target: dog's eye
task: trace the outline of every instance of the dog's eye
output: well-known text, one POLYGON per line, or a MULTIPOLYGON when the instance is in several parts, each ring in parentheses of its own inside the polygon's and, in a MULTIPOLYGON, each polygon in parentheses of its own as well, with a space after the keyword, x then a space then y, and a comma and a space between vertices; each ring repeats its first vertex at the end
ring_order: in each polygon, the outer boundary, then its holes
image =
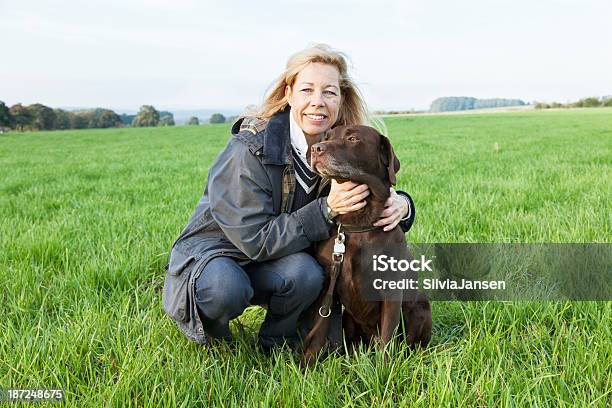
POLYGON ((354 136, 349 136, 348 139, 351 142, 356 142, 358 139, 354 136))

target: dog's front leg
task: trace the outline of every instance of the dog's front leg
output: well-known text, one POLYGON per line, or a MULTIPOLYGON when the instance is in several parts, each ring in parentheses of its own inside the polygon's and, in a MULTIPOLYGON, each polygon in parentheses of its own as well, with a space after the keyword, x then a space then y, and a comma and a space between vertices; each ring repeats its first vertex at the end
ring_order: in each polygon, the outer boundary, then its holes
POLYGON ((302 365, 309 366, 313 365, 318 355, 325 345, 330 324, 330 319, 318 315, 313 326, 304 340, 304 351, 302 365))
POLYGON ((401 301, 384 300, 381 308, 380 325, 380 338, 383 348, 391 341, 400 322, 401 314, 401 301))
POLYGON ((432 313, 429 301, 425 294, 417 293, 416 300, 404 302, 402 306, 403 311, 404 331, 403 335, 411 348, 413 348, 419 345, 424 349, 431 339, 432 329, 432 313))

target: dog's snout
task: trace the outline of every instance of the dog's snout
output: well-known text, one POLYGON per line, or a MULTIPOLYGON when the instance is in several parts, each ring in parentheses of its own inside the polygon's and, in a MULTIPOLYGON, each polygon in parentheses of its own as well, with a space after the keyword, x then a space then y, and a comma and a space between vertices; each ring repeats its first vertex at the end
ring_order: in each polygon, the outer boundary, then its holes
POLYGON ((311 154, 321 154, 326 151, 326 147, 325 144, 321 143, 317 143, 311 147, 311 154))

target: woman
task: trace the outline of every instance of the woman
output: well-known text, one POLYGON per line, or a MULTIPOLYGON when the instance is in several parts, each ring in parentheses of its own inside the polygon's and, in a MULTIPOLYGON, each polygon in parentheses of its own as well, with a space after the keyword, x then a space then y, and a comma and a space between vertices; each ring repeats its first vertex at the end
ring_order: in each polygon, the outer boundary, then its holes
MULTIPOLYGON (((322 289, 325 273, 308 251, 314 242, 329 238, 334 216, 363 208, 369 187, 348 182, 340 184, 321 178, 310 170, 307 159, 308 146, 335 125, 368 124, 366 107, 356 86, 349 76, 344 56, 325 45, 316 45, 291 56, 285 71, 274 84, 257 115, 241 119, 233 125, 231 138, 210 169, 206 189, 193 215, 173 246, 164 287, 164 309, 190 339, 205 345, 209 337, 230 340, 229 320, 239 316, 249 304, 267 305, 267 313, 259 334, 261 347, 267 349, 285 342, 295 345, 299 340, 297 326, 300 315, 315 300, 322 289)), ((415 217, 410 197, 392 192, 378 225, 389 231, 399 225, 407 231, 415 217)))

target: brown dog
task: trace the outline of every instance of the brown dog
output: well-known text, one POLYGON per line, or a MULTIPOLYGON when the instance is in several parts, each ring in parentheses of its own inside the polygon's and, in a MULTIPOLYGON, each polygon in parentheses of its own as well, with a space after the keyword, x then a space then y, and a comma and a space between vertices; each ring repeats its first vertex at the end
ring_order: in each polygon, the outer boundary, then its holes
MULTIPOLYGON (((335 250, 341 242, 337 240, 338 230, 329 239, 318 244, 316 250, 317 259, 327 272, 327 288, 316 303, 318 314, 314 319, 314 323, 304 342, 304 359, 307 364, 311 364, 316 356, 325 345, 329 322, 324 316, 329 309, 332 295, 338 297, 344 307, 343 328, 347 344, 368 343, 373 339, 379 340, 384 347, 391 340, 403 317, 403 329, 399 334, 412 346, 426 346, 430 339, 432 323, 430 304, 426 296, 415 291, 380 292, 378 297, 372 297, 372 291, 366 294, 368 285, 381 274, 373 271, 373 260, 364 257, 364 253, 383 253, 396 259, 411 259, 402 230, 398 227, 391 231, 385 232, 380 228, 371 227, 378 220, 390 193, 390 187, 396 183, 396 173, 399 169, 399 162, 388 139, 371 127, 363 126, 341 126, 327 132, 323 141, 311 146, 310 155, 311 167, 320 175, 342 182, 349 180, 367 184, 370 190, 366 206, 361 210, 337 216, 336 222, 342 225, 341 230, 345 238, 345 251, 341 257, 335 250), (330 284, 334 274, 338 275, 334 289, 330 284)), ((411 277, 416 280, 416 273, 412 273, 411 277)))

